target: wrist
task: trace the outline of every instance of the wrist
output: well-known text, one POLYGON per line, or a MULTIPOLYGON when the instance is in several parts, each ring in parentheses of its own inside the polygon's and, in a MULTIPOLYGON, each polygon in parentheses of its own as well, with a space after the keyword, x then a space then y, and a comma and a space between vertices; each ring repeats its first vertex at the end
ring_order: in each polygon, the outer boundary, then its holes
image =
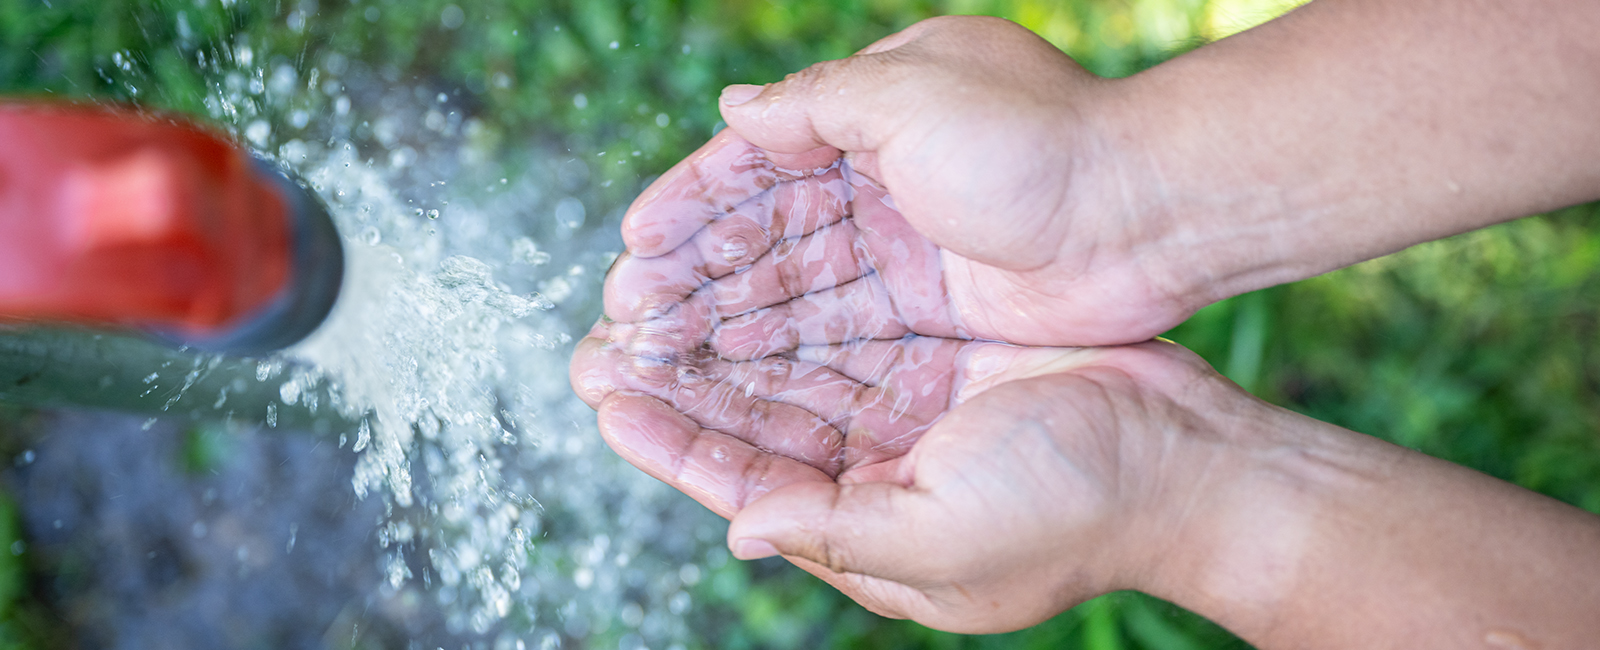
POLYGON ((1241 154, 1218 150, 1229 143, 1201 142, 1205 129, 1193 112, 1169 110, 1168 104, 1182 99, 1165 96, 1167 89, 1151 89, 1144 76, 1106 80, 1079 110, 1079 121, 1090 136, 1079 142, 1087 160, 1073 181, 1081 193, 1062 218, 1106 223, 1111 232, 1100 234, 1093 243, 1103 251, 1105 242, 1121 242, 1125 260, 1180 319, 1227 297, 1297 278, 1283 263, 1297 257, 1262 205, 1254 187, 1247 192, 1206 171, 1217 159, 1241 154))
POLYGON ((1293 617, 1319 546, 1327 543, 1327 527, 1341 517, 1336 504, 1346 495, 1365 492, 1386 473, 1398 448, 1254 400, 1250 408, 1208 421, 1190 440, 1192 449, 1178 453, 1187 467, 1172 473, 1191 476, 1191 480, 1175 482, 1168 493, 1156 499, 1163 541, 1144 573, 1128 586, 1189 608, 1255 643, 1270 636, 1286 617, 1293 617))

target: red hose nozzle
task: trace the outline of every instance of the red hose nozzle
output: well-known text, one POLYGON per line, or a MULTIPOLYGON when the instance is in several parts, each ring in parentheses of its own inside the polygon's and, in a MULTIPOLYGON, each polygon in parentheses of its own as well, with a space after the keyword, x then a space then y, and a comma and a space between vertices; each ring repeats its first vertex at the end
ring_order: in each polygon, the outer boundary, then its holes
POLYGON ((342 252, 326 211, 311 193, 217 134, 186 121, 123 110, 29 103, 0 106, 0 319, 134 327, 183 343, 233 352, 259 352, 286 346, 312 332, 331 308, 342 274, 342 252))

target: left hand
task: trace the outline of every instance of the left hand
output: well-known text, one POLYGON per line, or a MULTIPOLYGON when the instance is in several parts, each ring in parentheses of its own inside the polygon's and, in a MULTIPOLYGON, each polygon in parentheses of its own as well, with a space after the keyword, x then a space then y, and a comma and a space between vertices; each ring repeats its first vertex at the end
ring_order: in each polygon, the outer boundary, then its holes
POLYGON ((1212 531, 1197 528, 1239 491, 1225 488, 1253 444, 1226 444, 1272 419, 1269 410, 1181 347, 1159 342, 1121 348, 1052 349, 924 338, 799 349, 793 357, 747 362, 708 361, 689 369, 627 360, 606 338, 612 325, 602 323, 580 344, 573 368, 575 389, 600 411, 600 429, 608 444, 630 462, 731 520, 729 544, 741 560, 779 554, 823 579, 873 611, 956 632, 985 633, 1024 628, 1101 593, 1130 587, 1163 593, 1150 579, 1186 553, 1171 547, 1177 539, 1206 539, 1212 531))

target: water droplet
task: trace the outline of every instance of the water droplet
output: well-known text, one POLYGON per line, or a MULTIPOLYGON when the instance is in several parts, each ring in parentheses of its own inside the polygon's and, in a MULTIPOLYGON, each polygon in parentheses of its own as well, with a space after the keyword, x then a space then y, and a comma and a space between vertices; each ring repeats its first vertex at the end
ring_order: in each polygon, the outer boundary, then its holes
POLYGON ((357 437, 351 450, 358 453, 365 450, 370 442, 371 434, 370 426, 368 421, 363 419, 358 427, 357 437))

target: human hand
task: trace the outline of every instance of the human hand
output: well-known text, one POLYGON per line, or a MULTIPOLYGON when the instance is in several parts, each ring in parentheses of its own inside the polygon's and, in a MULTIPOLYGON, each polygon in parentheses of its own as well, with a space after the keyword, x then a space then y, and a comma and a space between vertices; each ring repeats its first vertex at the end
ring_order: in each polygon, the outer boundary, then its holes
POLYGON ((1100 593, 1129 587, 1162 592, 1150 579, 1182 555, 1169 547, 1177 539, 1196 540, 1188 528, 1231 493, 1209 483, 1226 474, 1234 450, 1223 441, 1258 429, 1247 422, 1262 406, 1185 351, 1165 342, 1104 349, 1050 349, 924 338, 799 348, 794 359, 750 362, 709 361, 692 371, 625 356, 607 337, 611 325, 602 323, 579 346, 572 377, 580 395, 600 410, 600 429, 610 445, 632 463, 733 521, 728 537, 737 557, 747 559, 780 553, 876 612, 962 633, 997 632, 1031 625, 1100 593), (1221 414, 1196 405, 1220 401, 1221 414))
MULTIPOLYGON (((893 340, 864 340, 841 345, 803 346, 782 355, 735 362, 704 351, 676 364, 630 354, 626 349, 629 325, 602 320, 577 347, 571 373, 575 391, 596 409, 614 392, 623 391, 651 397, 708 431, 790 459, 829 479, 850 482, 893 479, 900 459, 937 420, 956 405, 992 385, 998 376, 1014 376, 1025 369, 1052 366, 1075 354, 1074 350, 1027 348, 994 343, 911 336, 893 340)), ((738 508, 715 498, 705 505, 727 516, 738 508)), ((619 452, 637 464, 640 458, 629 446, 613 444, 619 452)))
POLYGON ((607 291, 607 314, 621 323, 657 320, 654 339, 636 344, 636 352, 667 357, 707 336, 705 316, 733 319, 712 342, 722 354, 748 359, 799 345, 833 343, 864 334, 893 339, 906 333, 994 340, 1033 345, 1099 345, 1142 341, 1171 327, 1212 298, 1192 289, 1191 279, 1205 273, 1184 248, 1164 239, 1165 225, 1129 215, 1117 177, 1117 160, 1092 110, 1108 83, 1086 73, 1061 52, 1015 24, 995 19, 964 18, 927 21, 874 45, 858 56, 808 68, 741 105, 728 104, 741 90, 729 89, 722 108, 730 128, 653 184, 631 208, 622 227, 628 248, 607 291), (674 302, 694 298, 683 314, 671 314, 674 302))

